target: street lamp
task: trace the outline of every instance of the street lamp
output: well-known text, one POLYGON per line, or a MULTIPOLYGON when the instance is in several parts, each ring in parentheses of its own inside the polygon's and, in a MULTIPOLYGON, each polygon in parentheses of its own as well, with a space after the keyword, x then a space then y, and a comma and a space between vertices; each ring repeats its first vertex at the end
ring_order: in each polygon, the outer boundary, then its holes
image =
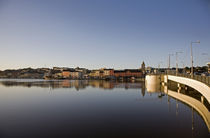
POLYGON ((168 74, 170 70, 170 56, 173 56, 173 54, 169 54, 168 65, 168 74))
POLYGON ((191 71, 191 76, 193 79, 193 58, 192 45, 194 43, 200 43, 200 40, 198 40, 194 42, 191 41, 191 66, 192 64, 191 71))
POLYGON ((178 75, 178 54, 183 52, 176 52, 176 75, 178 75))

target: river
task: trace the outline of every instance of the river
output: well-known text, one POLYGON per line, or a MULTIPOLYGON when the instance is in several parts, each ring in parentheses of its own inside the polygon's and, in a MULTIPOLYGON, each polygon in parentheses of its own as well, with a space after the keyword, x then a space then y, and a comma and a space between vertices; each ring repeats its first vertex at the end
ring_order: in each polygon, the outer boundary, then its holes
POLYGON ((171 96, 164 92, 162 88, 151 91, 147 91, 147 88, 143 82, 125 82, 103 81, 62 80, 58 81, 34 80, 22 80, 0 79, 0 138, 9 137, 70 137, 74 138, 81 137, 102 137, 106 138, 115 137, 126 137, 130 138, 135 137, 184 137, 188 138, 193 137, 209 137, 210 135, 208 127, 201 114, 184 102, 171 96))

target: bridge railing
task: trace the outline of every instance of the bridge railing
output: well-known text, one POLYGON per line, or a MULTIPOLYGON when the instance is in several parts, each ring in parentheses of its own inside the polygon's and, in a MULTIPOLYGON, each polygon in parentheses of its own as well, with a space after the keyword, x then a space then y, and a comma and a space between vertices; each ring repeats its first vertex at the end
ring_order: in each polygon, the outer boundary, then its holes
POLYGON ((206 85, 210 86, 210 76, 206 76, 196 75, 191 76, 190 74, 178 73, 179 74, 174 74, 174 75, 188 78, 196 80, 206 84, 206 85))
POLYGON ((173 71, 169 71, 165 72, 153 73, 150 74, 153 75, 151 74, 158 75, 170 75, 183 77, 196 80, 201 82, 209 86, 210 88, 210 76, 206 76, 196 75, 191 76, 190 74, 184 73, 177 73, 173 71))

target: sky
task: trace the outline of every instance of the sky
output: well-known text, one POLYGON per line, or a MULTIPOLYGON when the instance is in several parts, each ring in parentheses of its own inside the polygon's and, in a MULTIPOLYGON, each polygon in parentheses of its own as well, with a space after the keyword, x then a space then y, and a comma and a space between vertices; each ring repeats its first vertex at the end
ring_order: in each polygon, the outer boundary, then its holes
POLYGON ((107 68, 123 69, 128 68, 139 68, 143 60, 147 66, 158 67, 168 67, 168 54, 174 54, 171 58, 171 66, 174 67, 176 62, 175 52, 183 52, 178 54, 178 61, 179 67, 190 66, 190 42, 200 40, 200 44, 193 44, 194 66, 203 66, 210 61, 210 0, 113 0, 0 0, 0 70, 9 69, 14 69, 30 67, 34 68, 43 67, 52 67, 56 66, 65 67, 82 67, 90 69, 107 68))

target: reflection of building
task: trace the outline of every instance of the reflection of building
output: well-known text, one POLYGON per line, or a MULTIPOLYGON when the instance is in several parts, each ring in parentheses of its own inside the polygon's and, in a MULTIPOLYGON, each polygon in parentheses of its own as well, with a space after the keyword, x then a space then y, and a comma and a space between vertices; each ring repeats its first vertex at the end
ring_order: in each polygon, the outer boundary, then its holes
POLYGON ((147 75, 145 80, 145 84, 148 92, 160 92, 160 75, 147 75))
POLYGON ((160 92, 161 87, 160 84, 146 84, 145 82, 148 93, 149 92, 160 92))
POLYGON ((145 93, 144 91, 144 87, 142 84, 144 83, 127 83, 111 81, 97 80, 60 80, 58 81, 35 81, 27 82, 9 81, 0 81, 0 85, 1 84, 5 86, 19 86, 30 87, 37 86, 35 87, 50 88, 54 89, 59 88, 74 88, 77 90, 83 89, 87 87, 87 86, 91 86, 96 88, 109 89, 117 88, 132 89, 141 89, 142 87, 142 92, 145 93))
MULTIPOLYGON (((204 106, 206 105, 201 102, 203 101, 200 101, 190 96, 180 93, 179 93, 175 91, 173 91, 167 88, 166 89, 165 87, 164 92, 167 93, 169 97, 170 97, 170 96, 183 102, 187 104, 192 107, 192 131, 194 128, 194 120, 193 120, 194 109, 201 115, 207 126, 209 131, 210 131, 210 113, 208 107, 204 106)), ((170 105, 170 101, 169 99, 169 103, 170 105)), ((177 108, 179 107, 177 106, 176 106, 177 108)), ((177 110, 178 112, 178 109, 177 110)))
POLYGON ((142 86, 141 92, 143 97, 144 97, 145 93, 145 84, 143 85, 142 86))
POLYGON ((93 87, 99 88, 100 86, 101 81, 91 81, 90 80, 89 85, 93 87))
POLYGON ((64 82, 63 80, 61 84, 63 88, 64 87, 70 88, 71 86, 71 82, 70 84, 69 80, 64 80, 64 82))

